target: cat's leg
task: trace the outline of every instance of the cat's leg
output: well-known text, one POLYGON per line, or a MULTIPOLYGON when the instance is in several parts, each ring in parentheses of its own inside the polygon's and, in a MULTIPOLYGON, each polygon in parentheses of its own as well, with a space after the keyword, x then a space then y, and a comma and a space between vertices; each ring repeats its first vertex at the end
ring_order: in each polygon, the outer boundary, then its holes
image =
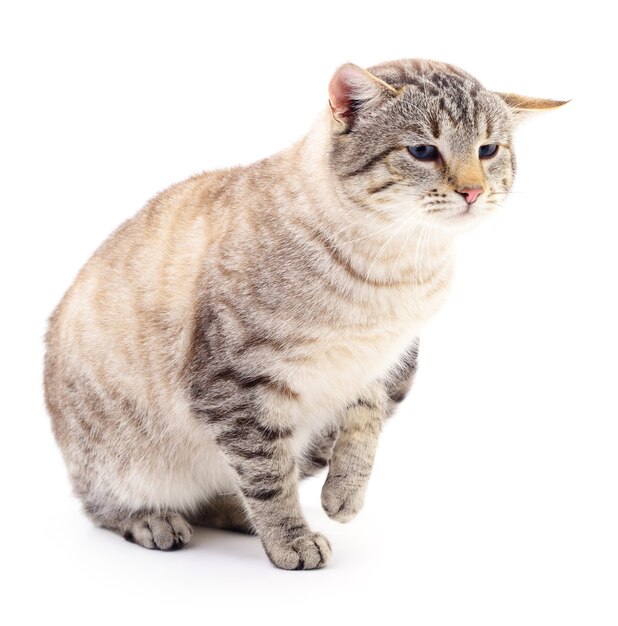
MULTIPOLYGON (((194 525, 255 535, 256 531, 241 495, 235 494, 220 494, 210 499, 199 507, 196 511, 187 515, 188 521, 194 525)), ((334 427, 330 427, 315 437, 308 449, 299 462, 299 472, 301 478, 312 476, 328 466, 339 430, 334 427)))
POLYGON ((231 417, 217 435, 217 440, 238 476, 239 485, 252 521, 267 554, 273 564, 283 569, 316 569, 324 566, 331 554, 330 545, 324 537, 311 531, 301 511, 298 493, 298 469, 291 444, 293 431, 287 428, 279 428, 266 424, 255 411, 250 414, 240 413, 231 417))
POLYGON ((178 550, 188 543, 192 535, 192 527, 181 514, 173 512, 160 512, 138 511, 133 512, 111 509, 107 510, 102 507, 86 503, 85 507, 86 511, 97 525, 113 531, 122 536, 128 541, 149 549, 156 549, 166 551, 178 550))
POLYGON ((372 468, 382 425, 388 414, 388 401, 383 384, 377 383, 360 398, 347 408, 343 417, 341 430, 333 451, 327 478, 322 489, 321 504, 330 518, 341 522, 346 522, 352 519, 361 509, 372 468))
POLYGON ((272 564, 283 569, 316 569, 324 566, 331 554, 330 545, 324 537, 311 531, 301 511, 298 492, 299 469, 295 460, 293 420, 289 416, 293 414, 295 393, 265 376, 253 379, 249 383, 234 371, 225 369, 216 379, 193 385, 195 409, 199 417, 209 423, 221 451, 236 473, 238 486, 253 525, 272 564))
POLYGON ((188 519, 193 524, 206 527, 255 535, 256 531, 241 495, 233 494, 222 494, 214 497, 207 502, 200 506, 196 512, 188 515, 188 519))
POLYGON ((343 417, 342 428, 334 448, 330 462, 328 475, 322 490, 322 505, 329 517, 341 522, 348 522, 361 510, 372 469, 382 424, 404 398, 411 387, 417 366, 418 339, 408 350, 401 361, 384 382, 377 382, 360 398, 348 407, 343 417))

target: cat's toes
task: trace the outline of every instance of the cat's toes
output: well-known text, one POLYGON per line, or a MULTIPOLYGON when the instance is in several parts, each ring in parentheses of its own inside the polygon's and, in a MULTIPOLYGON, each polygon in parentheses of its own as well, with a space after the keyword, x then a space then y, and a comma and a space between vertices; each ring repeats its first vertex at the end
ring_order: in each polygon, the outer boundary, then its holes
POLYGON ((322 568, 330 558, 331 554, 331 550, 329 542, 321 535, 317 533, 311 533, 297 538, 285 544, 281 544, 269 545, 266 549, 267 554, 273 564, 279 568, 289 570, 308 570, 322 568))
POLYGON ((323 508, 329 517, 334 520, 344 523, 349 521, 354 518, 361 509, 364 503, 365 487, 360 487, 355 485, 351 485, 341 478, 333 478, 329 476, 326 481, 322 489, 321 500, 323 508))
POLYGON ((133 521, 124 534, 124 538, 146 548, 168 551, 180 549, 189 541, 192 535, 192 528, 189 524, 181 515, 174 513, 164 515, 149 514, 133 521))

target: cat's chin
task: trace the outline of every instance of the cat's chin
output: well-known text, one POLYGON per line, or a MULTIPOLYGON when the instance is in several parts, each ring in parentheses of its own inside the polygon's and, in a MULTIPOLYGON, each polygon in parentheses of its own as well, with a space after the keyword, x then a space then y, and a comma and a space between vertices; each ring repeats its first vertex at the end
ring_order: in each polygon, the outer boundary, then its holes
POLYGON ((437 227, 450 235, 454 235, 466 232, 474 228, 482 222, 486 217, 486 213, 473 207, 468 209, 441 214, 434 222, 437 227))

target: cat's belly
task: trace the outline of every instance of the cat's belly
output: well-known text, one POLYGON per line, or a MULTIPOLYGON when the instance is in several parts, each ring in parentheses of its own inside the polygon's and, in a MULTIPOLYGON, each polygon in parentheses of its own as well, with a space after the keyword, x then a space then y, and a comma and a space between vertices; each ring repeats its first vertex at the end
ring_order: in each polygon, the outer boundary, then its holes
POLYGON ((115 501, 128 508, 140 508, 145 507, 156 510, 190 511, 217 494, 236 493, 236 477, 219 449, 213 436, 199 425, 188 423, 195 418, 188 412, 184 424, 178 421, 169 429, 170 439, 159 441, 156 447, 135 440, 130 459, 125 459, 122 467, 110 462, 104 469, 106 488, 115 501))

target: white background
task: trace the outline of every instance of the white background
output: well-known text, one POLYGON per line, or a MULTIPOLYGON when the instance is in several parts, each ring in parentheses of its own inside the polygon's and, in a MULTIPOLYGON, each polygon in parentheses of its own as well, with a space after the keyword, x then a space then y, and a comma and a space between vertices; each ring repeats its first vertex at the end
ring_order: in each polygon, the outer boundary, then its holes
POLYGON ((615 44, 611 17, 594 1, 574 10, 570 2, 389 2, 269 3, 216 2, 2 2, 0 14, 1 381, 2 572, 0 617, 4 623, 155 624, 345 624, 495 625, 618 624, 618 415, 616 393, 618 342, 616 292, 617 254, 615 44), (46 318, 89 255, 108 233, 165 186, 203 169, 252 162, 301 138, 326 102, 326 87, 334 68, 346 61, 366 65, 401 57, 431 57, 460 65, 493 89, 574 101, 559 111, 542 114, 519 129, 519 172, 515 192, 497 217, 460 240, 457 281, 449 301, 422 336, 421 367, 414 391, 384 432, 365 510, 346 527, 329 521, 318 505, 322 476, 302 486, 302 499, 311 525, 329 536, 335 553, 327 570, 285 573, 270 566, 256 539, 199 529, 189 549, 174 553, 147 552, 89 524, 72 495, 41 398, 42 340, 46 318))

